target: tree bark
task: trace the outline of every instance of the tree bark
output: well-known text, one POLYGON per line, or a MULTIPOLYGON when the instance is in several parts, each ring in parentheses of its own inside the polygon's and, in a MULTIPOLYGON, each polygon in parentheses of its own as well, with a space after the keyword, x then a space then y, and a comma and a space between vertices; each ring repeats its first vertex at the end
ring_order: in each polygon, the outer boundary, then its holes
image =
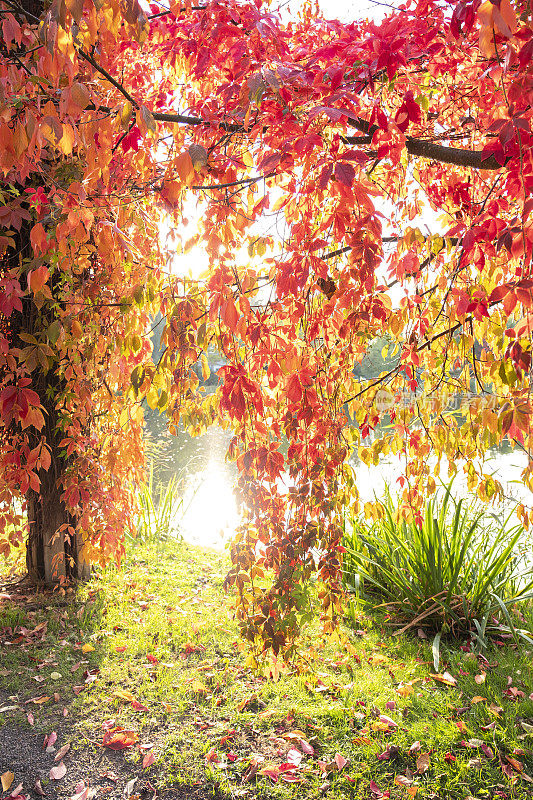
MULTIPOLYGON (((61 492, 54 480, 50 480, 47 472, 39 493, 30 490, 27 496, 28 534, 26 549, 26 563, 29 579, 35 583, 43 583, 49 586, 68 579, 88 580, 90 573, 90 565, 84 555, 84 548, 80 533, 75 530, 75 521, 69 514, 60 498, 61 492)), ((54 464, 49 468, 53 470, 54 464)))

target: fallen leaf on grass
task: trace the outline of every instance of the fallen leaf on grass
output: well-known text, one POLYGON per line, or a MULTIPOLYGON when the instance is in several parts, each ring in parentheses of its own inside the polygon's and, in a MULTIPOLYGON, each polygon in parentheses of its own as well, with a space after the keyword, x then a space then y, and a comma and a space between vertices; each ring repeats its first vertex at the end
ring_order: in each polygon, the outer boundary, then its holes
POLYGON ((376 756, 378 760, 392 760, 398 757, 400 753, 400 748, 395 745, 389 744, 384 751, 376 756))
POLYGON ((397 687, 396 692, 402 697, 407 697, 413 694, 414 693, 414 689, 412 685, 410 684, 404 684, 406 685, 401 685, 397 687))
POLYGON ((191 689, 194 694, 202 695, 206 695, 208 693, 208 689, 205 684, 200 681, 196 679, 191 682, 191 689))
POLYGON ((106 747, 113 750, 122 750, 133 746, 138 740, 138 736, 134 731, 122 729, 119 725, 105 732, 102 743, 106 747))
POLYGON ((144 756, 142 764, 143 769, 145 769, 154 764, 156 759, 155 758, 154 754, 150 751, 144 756))
POLYGON ((394 782, 395 784, 400 786, 407 787, 411 786, 413 782, 413 780, 403 775, 396 775, 395 778, 394 782))
POLYGON ((126 783, 126 784, 123 791, 123 795, 125 798, 129 798, 132 794, 137 778, 135 777, 126 783))
POLYGON ((470 738, 466 744, 467 746, 473 749, 476 749, 481 747, 484 743, 482 740, 475 738, 470 738))
POLYGON ((269 765, 259 770, 258 774, 269 778, 275 783, 277 783, 279 779, 280 775, 279 767, 275 765, 269 765))
POLYGON ((14 779, 14 772, 7 771, 1 775, 0 779, 2 787, 3 792, 7 792, 11 785, 14 779))
POLYGON ((483 743, 480 748, 485 755, 488 759, 493 759, 494 757, 494 753, 490 746, 485 743, 483 743))
POLYGON ((338 770, 341 771, 348 764, 348 760, 345 757, 338 753, 335 754, 334 761, 338 770))
POLYGON ((64 762, 60 762, 57 766, 53 767, 50 771, 50 779, 55 780, 59 780, 65 776, 67 769, 64 762))
POLYGON ((486 671, 485 673, 484 671, 474 677, 476 684, 480 685, 484 683, 486 679, 486 671))
POLYGON ((471 702, 472 704, 476 704, 481 702, 485 702, 486 700, 486 698, 481 696, 474 696, 473 698, 472 696, 471 702))
POLYGON ((155 656, 151 654, 147 654, 147 659, 150 663, 155 664, 159 663, 159 659, 155 656))
POLYGON ((45 793, 42 787, 40 780, 38 778, 35 783, 34 788, 34 792, 40 796, 43 797, 45 796, 45 793))
POLYGON ((505 756, 505 757, 507 761, 513 768, 515 770, 520 773, 523 772, 523 767, 522 763, 513 757, 511 756, 505 756))
POLYGON ((431 676, 437 681, 449 686, 457 686, 457 680, 449 672, 445 672, 442 674, 431 674, 431 676))
POLYGON ((205 756, 205 760, 216 765, 220 764, 222 761, 221 757, 214 748, 211 748, 205 756))
POLYGON ((369 785, 369 788, 372 794, 377 798, 382 798, 384 794, 384 793, 376 783, 372 780, 369 785))
POLYGON ((135 698, 131 692, 119 689, 118 689, 113 692, 113 696, 126 702, 133 702, 135 698))
POLYGON ((282 738, 295 741, 298 743, 303 753, 310 755, 314 755, 314 747, 308 743, 303 732, 299 730, 295 730, 285 734, 283 734, 282 738))
POLYGON ((148 712, 149 708, 136 700, 132 700, 131 705, 133 709, 137 711, 148 712))
POLYGON ((242 712, 247 708, 257 706, 258 702, 258 698, 257 694, 252 694, 252 695, 244 699, 237 705, 237 711, 242 712))
POLYGON ((280 776, 282 781, 287 782, 300 783, 304 782, 304 778, 298 775, 294 772, 286 772, 280 776))
POLYGON ((410 798, 414 798, 418 791, 418 785, 412 785, 413 781, 407 777, 402 775, 397 775, 395 778, 395 784, 403 787, 410 798))
POLYGON ((87 654, 94 651, 95 650, 94 646, 88 643, 87 643, 83 645, 81 649, 83 654, 87 654))
POLYGON ((418 757, 416 763, 417 770, 420 774, 424 774, 428 769, 430 765, 430 753, 421 753, 418 757))
POLYGON ((360 736, 352 738, 352 742, 357 746, 361 746, 368 745, 373 743, 372 739, 366 736, 360 736))

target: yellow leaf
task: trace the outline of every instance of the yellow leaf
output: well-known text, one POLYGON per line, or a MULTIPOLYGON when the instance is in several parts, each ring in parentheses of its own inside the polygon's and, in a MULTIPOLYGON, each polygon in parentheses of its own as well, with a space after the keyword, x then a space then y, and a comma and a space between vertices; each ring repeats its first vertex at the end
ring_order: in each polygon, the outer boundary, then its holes
POLYGON ((0 779, 2 786, 3 791, 6 792, 10 787, 14 779, 14 772, 7 771, 1 775, 0 779))
POLYGON ((62 125, 63 129, 63 134, 59 142, 59 147, 65 155, 71 155, 75 141, 75 133, 73 128, 70 124, 66 123, 62 125))
POLYGON ((83 330, 81 325, 77 320, 73 320, 72 324, 71 325, 71 332, 74 338, 79 339, 83 336, 83 330))
POLYGON ((196 694, 203 695, 207 694, 208 689, 201 681, 197 680, 193 680, 191 686, 192 691, 196 694))
POLYGON ((132 117, 133 107, 130 101, 126 101, 122 107, 120 114, 120 122, 122 127, 127 130, 132 117))
POLYGON ((486 701, 486 698, 481 696, 475 696, 471 699, 471 703, 474 704, 475 704, 486 701))
POLYGON ((122 690, 116 690, 113 692, 113 696, 119 699, 123 700, 127 702, 131 702, 135 699, 131 692, 122 690))
POLYGON ((414 689, 412 685, 407 684, 407 685, 397 687, 396 692, 402 697, 407 697, 413 694, 414 693, 414 689))
POLYGON ((376 721, 371 724, 371 729, 375 732, 379 732, 383 731, 385 732, 390 730, 390 727, 388 723, 379 721, 376 721))
POLYGON ((450 673, 446 672, 442 674, 431 674, 431 676, 437 681, 449 686, 456 686, 457 681, 450 673))
POLYGON ((83 645, 81 649, 83 654, 87 654, 95 650, 94 646, 88 643, 87 643, 83 645))
POLYGON ((157 128, 154 117, 147 107, 141 104, 136 116, 137 124, 142 134, 145 135, 147 131, 155 133, 157 128))
POLYGON ((204 352, 201 355, 202 377, 204 381, 208 379, 210 375, 210 370, 207 358, 204 352))

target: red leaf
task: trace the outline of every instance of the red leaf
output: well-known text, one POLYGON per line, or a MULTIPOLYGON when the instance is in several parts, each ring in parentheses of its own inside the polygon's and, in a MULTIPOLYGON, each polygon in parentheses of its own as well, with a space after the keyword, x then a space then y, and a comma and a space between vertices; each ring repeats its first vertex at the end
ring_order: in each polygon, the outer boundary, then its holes
POLYGON ((335 178, 344 185, 349 188, 352 184, 355 176, 355 171, 352 165, 346 162, 338 161, 335 166, 335 178))

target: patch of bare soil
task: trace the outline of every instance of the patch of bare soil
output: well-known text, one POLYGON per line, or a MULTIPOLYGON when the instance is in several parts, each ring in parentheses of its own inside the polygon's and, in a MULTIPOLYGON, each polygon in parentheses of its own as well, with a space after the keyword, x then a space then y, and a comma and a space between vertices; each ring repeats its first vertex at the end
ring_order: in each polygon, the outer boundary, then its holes
MULTIPOLYGON (((4 798, 11 798, 16 792, 16 800, 36 800, 43 797, 49 800, 59 800, 76 797, 76 800, 87 800, 105 798, 113 800, 203 800, 226 797, 212 785, 182 785, 162 790, 156 790, 157 776, 152 767, 149 781, 143 772, 141 763, 133 764, 127 760, 122 752, 113 752, 89 743, 74 747, 58 762, 54 759, 62 745, 73 738, 67 727, 59 730, 54 750, 43 747, 44 737, 24 727, 7 722, 0 730, 0 774, 11 780, 11 784, 4 794, 4 798), (65 776, 57 780, 50 777, 50 771, 63 762, 66 769, 65 776)), ((163 772, 164 766, 158 768, 163 772)))

